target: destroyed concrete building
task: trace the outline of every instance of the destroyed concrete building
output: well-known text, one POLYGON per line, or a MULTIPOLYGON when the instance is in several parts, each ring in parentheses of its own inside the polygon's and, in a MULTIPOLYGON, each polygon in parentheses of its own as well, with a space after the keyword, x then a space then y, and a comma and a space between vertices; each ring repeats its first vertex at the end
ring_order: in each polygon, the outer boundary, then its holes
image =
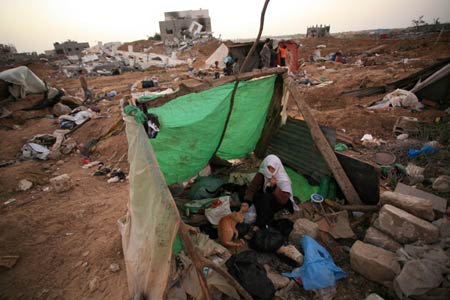
POLYGON ((204 10, 200 9, 200 10, 177 11, 171 12, 165 12, 165 20, 159 22, 162 41, 166 44, 175 43, 177 44, 184 39, 185 36, 193 38, 202 34, 203 33, 211 33, 211 21, 208 10, 204 10))
POLYGON ((317 25, 309 27, 307 29, 306 37, 311 37, 315 38, 326 37, 330 35, 330 25, 326 26, 323 26, 321 23, 320 27, 317 25))
POLYGON ((85 49, 90 48, 89 43, 85 42, 77 43, 79 42, 69 40, 67 41, 62 43, 56 42, 54 44, 55 51, 57 55, 64 55, 68 56, 75 55, 81 55, 81 52, 85 49))

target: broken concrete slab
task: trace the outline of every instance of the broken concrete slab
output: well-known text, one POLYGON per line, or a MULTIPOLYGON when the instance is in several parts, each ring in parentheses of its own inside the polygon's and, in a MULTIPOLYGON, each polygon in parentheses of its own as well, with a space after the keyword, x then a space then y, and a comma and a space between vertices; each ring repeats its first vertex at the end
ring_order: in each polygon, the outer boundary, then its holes
POLYGON ((52 111, 52 113, 56 116, 58 117, 63 115, 70 114, 72 110, 71 109, 70 107, 61 103, 57 103, 53 106, 52 111))
POLYGON ((429 221, 433 221, 435 219, 435 215, 433 209, 431 200, 403 194, 394 192, 387 191, 382 193, 380 199, 381 204, 390 204, 394 206, 404 210, 420 218, 425 219, 429 221))
POLYGON ((400 265, 397 261, 394 253, 375 246, 360 241, 356 241, 350 250, 350 262, 352 269, 359 273, 368 279, 390 287, 392 282, 396 276, 400 273, 401 269, 400 265))
POLYGON ((23 179, 19 181, 17 188, 18 191, 26 191, 30 189, 33 185, 34 184, 30 181, 26 179, 23 179))
POLYGON ((395 252, 403 246, 386 234, 380 231, 374 227, 370 227, 367 231, 365 236, 364 238, 364 242, 367 243, 377 246, 389 251, 395 252))
POLYGON ((289 238, 289 242, 295 246, 300 247, 302 236, 307 235, 313 238, 313 239, 317 239, 319 227, 317 224, 307 219, 303 218, 299 218, 299 219, 295 221, 292 232, 290 233, 289 238))
POLYGON ((439 213, 444 214, 446 213, 447 205, 447 200, 441 197, 439 197, 435 195, 412 187, 404 184, 402 183, 398 183, 395 189, 395 192, 403 194, 431 200, 433 208, 436 212, 441 212, 439 213))
POLYGON ((376 228, 392 237, 397 241, 403 244, 407 244, 412 243, 418 240, 422 240, 426 243, 431 243, 436 242, 439 238, 439 230, 436 226, 403 210, 388 204, 385 204, 380 211, 378 217, 373 224, 376 228))

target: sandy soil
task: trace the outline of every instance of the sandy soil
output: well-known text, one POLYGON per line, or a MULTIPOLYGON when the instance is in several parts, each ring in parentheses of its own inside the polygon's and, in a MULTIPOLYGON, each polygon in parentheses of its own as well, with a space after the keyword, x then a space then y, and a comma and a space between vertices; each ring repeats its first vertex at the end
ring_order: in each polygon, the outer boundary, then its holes
MULTIPOLYGON (((80 168, 81 154, 74 153, 44 162, 38 161, 23 161, 0 169, 0 255, 16 255, 20 257, 16 265, 11 269, 0 268, 0 299, 128 299, 126 276, 117 221, 125 212, 128 199, 128 183, 107 184, 106 178, 90 176, 93 171, 80 168), (60 194, 44 191, 50 178, 65 173, 69 174, 75 184, 71 191, 60 194), (23 192, 15 190, 20 179, 27 179, 34 183, 30 190, 23 192), (109 266, 114 263, 119 264, 121 270, 113 273, 109 266), (2 204, 13 197, 17 201, 7 206, 2 204)), ((425 122, 431 122, 443 112, 427 107, 423 112, 413 113, 401 108, 390 109, 378 112, 370 112, 364 108, 378 97, 361 99, 339 96, 342 91, 357 88, 364 78, 370 87, 399 79, 432 63, 438 58, 450 56, 449 36, 445 36, 435 47, 433 36, 425 39, 412 40, 334 39, 315 40, 307 39, 300 41, 304 46, 299 49, 300 57, 307 59, 317 44, 326 44, 327 48, 322 53, 332 52, 339 49, 345 53, 357 53, 387 43, 381 54, 380 64, 362 68, 348 64, 306 62, 302 69, 312 78, 324 77, 335 82, 327 87, 305 89, 304 97, 310 105, 318 121, 324 125, 342 129, 357 141, 366 132, 387 140, 393 141, 392 128, 397 116, 414 116, 425 122), (395 62, 404 57, 421 59, 405 67, 395 62), (327 69, 320 71, 316 68, 324 65, 327 69)), ((119 91, 119 95, 110 100, 104 100, 97 104, 105 117, 89 121, 71 136, 80 144, 84 144, 106 132, 120 119, 119 100, 130 93, 130 86, 137 81, 156 76, 163 87, 171 86, 173 78, 185 76, 185 68, 168 70, 160 69, 127 73, 117 76, 88 78, 89 84, 96 94, 113 90, 119 91)), ((18 111, 41 99, 41 95, 31 95, 25 100, 17 102, 6 102, 5 107, 14 112, 13 118, 0 120, 0 162, 14 160, 26 140, 39 133, 51 133, 58 128, 55 119, 48 117, 50 110, 30 112, 18 111)), ((342 259, 334 258, 350 275, 338 283, 338 299, 362 299, 371 291, 383 292, 383 288, 364 279, 349 268, 348 255, 342 259)), ((98 143, 93 158, 128 171, 126 160, 127 143, 124 130, 98 143)), ((55 69, 45 64, 34 64, 29 66, 38 76, 58 87, 63 88, 71 95, 81 96, 79 81, 75 79, 67 79, 55 69)), ((197 45, 181 57, 199 57, 196 67, 213 52, 220 43, 214 42, 206 45, 197 45)), ((295 105, 291 103, 289 107, 292 114, 297 114, 295 105)), ((143 48, 148 44, 141 42, 143 48)))

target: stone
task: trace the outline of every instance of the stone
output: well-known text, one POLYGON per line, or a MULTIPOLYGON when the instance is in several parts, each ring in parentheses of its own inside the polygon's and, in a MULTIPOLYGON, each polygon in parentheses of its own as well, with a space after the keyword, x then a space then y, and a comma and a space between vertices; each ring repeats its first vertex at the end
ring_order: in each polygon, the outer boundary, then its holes
POLYGON ((110 271, 114 273, 116 273, 116 272, 120 271, 120 266, 118 265, 120 264, 114 263, 110 265, 110 271))
POLYGON ((264 265, 264 267, 266 271, 267 276, 269 279, 273 284, 276 290, 277 290, 281 289, 285 287, 289 284, 290 280, 289 278, 281 275, 272 271, 268 265, 264 265))
POLYGON ((90 251, 86 251, 82 253, 82 256, 85 257, 89 255, 90 251))
POLYGON ((381 194, 380 199, 381 204, 390 204, 396 207, 406 211, 420 218, 430 221, 434 221, 435 215, 433 209, 433 205, 431 200, 402 194, 394 192, 387 191, 381 194))
POLYGON ((297 248, 300 247, 301 240, 304 235, 307 235, 313 238, 313 239, 317 239, 319 226, 315 223, 307 219, 303 218, 300 218, 296 220, 294 224, 293 229, 289 236, 289 243, 290 243, 297 247, 297 248))
POLYGON ((450 238, 450 219, 449 219, 445 217, 443 218, 442 218, 432 223, 439 228, 440 237, 441 239, 446 238, 450 238))
POLYGON ((26 191, 30 189, 33 185, 34 184, 30 181, 26 179, 21 179, 23 180, 20 180, 18 185, 17 188, 18 191, 26 191))
POLYGON ((395 252, 403 246, 386 234, 373 227, 370 227, 367 231, 365 236, 364 238, 364 242, 367 243, 377 246, 389 251, 395 252))
POLYGON ((57 163, 57 165, 63 165, 64 164, 64 160, 58 160, 57 163))
POLYGON ((377 294, 373 293, 369 294, 364 300, 383 300, 385 299, 381 297, 377 294))
POLYGON ((67 191, 71 189, 73 185, 71 178, 68 174, 63 174, 61 175, 50 179, 50 183, 52 186, 53 190, 57 192, 57 193, 61 193, 67 191))
POLYGON ((433 183, 432 188, 437 191, 440 192, 445 193, 450 191, 450 176, 446 175, 442 175, 435 179, 435 180, 433 183))
POLYGON ((298 266, 302 265, 304 260, 303 254, 293 245, 288 245, 284 246, 281 246, 276 252, 277 254, 286 256, 287 257, 294 261, 298 266))
POLYGON ((447 199, 442 198, 435 195, 434 194, 423 191, 404 184, 402 183, 398 183, 395 189, 395 192, 403 194, 431 200, 433 204, 432 203, 434 211, 440 215, 441 215, 446 213, 447 203, 447 199))
POLYGON ((61 103, 56 103, 53 107, 52 112, 54 115, 58 117, 64 115, 70 114, 72 110, 71 111, 70 107, 61 103))
POLYGON ((439 238, 439 229, 434 225, 403 210, 388 204, 386 204, 381 209, 378 217, 374 222, 373 226, 403 244, 409 244, 421 240, 427 243, 431 243, 436 242, 439 238))
POLYGON ((90 280, 89 284, 89 288, 90 292, 93 292, 97 290, 99 286, 99 279, 96 277, 95 277, 91 280, 90 280))
POLYGON ((65 105, 71 108, 75 108, 82 105, 84 100, 78 97, 65 95, 61 97, 60 102, 65 105))
POLYGON ((400 265, 397 261, 394 253, 383 249, 357 240, 353 245, 350 251, 350 262, 352 269, 368 279, 390 287, 392 282, 396 276, 400 273, 401 269, 400 265))

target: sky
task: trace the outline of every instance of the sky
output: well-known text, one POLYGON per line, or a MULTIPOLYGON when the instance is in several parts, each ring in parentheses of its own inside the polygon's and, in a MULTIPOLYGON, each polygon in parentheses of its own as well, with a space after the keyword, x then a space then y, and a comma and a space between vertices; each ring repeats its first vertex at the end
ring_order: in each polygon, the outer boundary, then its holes
MULTIPOLYGON (((14 44, 19 52, 43 51, 53 49, 53 42, 63 42, 69 39, 81 42, 89 42, 92 47, 99 41, 106 42, 118 41, 125 42, 144 39, 159 31, 159 21, 164 20, 164 12, 184 10, 209 9, 214 36, 224 39, 255 38, 258 32, 261 12, 265 0, 229 0, 225 1, 211 0, 122 0, 0 0, 0 44, 14 44)), ((434 18, 439 18, 440 22, 450 22, 450 0, 380 0, 374 1, 362 0, 270 0, 266 14, 263 35, 286 35, 300 33, 305 33, 307 25, 330 24, 332 33, 349 31, 386 28, 401 28, 411 26, 411 21, 423 15, 425 21, 432 23, 434 18)))

